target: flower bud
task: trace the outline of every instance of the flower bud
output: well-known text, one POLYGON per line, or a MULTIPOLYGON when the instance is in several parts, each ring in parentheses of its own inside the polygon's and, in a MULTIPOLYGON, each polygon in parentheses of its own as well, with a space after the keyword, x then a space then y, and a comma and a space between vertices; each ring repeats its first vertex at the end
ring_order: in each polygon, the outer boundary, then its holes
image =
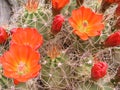
POLYGON ((58 33, 59 32, 60 32, 63 22, 65 21, 63 16, 59 14, 60 15, 56 15, 53 20, 51 31, 54 35, 58 33))
POLYGON ((97 62, 99 63, 95 63, 91 70, 91 77, 93 80, 97 80, 105 76, 106 75, 108 66, 107 63, 103 62, 97 62))
POLYGON ((118 30, 118 31, 112 34, 105 40, 104 45, 106 47, 111 47, 120 45, 120 30, 118 30))
POLYGON ((7 40, 8 36, 8 34, 4 28, 0 27, 0 44, 5 42, 7 40))

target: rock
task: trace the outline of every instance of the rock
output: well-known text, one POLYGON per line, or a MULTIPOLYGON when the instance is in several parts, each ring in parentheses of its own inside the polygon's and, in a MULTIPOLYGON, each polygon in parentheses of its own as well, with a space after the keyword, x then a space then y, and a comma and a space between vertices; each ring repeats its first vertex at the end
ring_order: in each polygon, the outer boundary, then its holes
POLYGON ((3 25, 9 24, 8 23, 10 18, 11 12, 11 8, 9 2, 6 1, 8 0, 0 0, 0 26, 3 25))

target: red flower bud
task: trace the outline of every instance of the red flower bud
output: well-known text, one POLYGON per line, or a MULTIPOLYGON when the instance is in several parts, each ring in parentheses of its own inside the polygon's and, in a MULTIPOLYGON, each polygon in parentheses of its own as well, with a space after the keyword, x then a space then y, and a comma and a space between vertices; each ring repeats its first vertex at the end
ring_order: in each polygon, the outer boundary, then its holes
POLYGON ((120 30, 112 34, 105 40, 104 45, 104 46, 109 47, 117 46, 120 45, 120 30))
POLYGON ((8 34, 4 28, 0 27, 0 44, 5 42, 8 37, 8 34))
POLYGON ((91 70, 91 76, 93 80, 97 80, 105 76, 106 75, 108 66, 107 63, 103 62, 97 62, 99 63, 95 63, 91 70))
POLYGON ((65 21, 63 16, 59 14, 60 15, 56 15, 53 20, 51 31, 54 35, 58 33, 59 32, 60 32, 63 22, 65 21))

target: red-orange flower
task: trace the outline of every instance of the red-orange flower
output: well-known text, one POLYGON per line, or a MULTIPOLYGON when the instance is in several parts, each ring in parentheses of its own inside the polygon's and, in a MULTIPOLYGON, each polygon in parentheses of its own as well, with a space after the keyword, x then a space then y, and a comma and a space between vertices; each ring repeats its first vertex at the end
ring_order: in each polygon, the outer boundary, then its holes
POLYGON ((120 30, 118 30, 118 31, 112 34, 105 40, 104 45, 104 46, 109 47, 117 46, 120 45, 120 30))
POLYGON ((108 66, 107 63, 103 62, 97 62, 99 63, 95 63, 91 70, 91 76, 93 80, 97 80, 105 76, 106 75, 108 66))
POLYGON ((103 17, 104 16, 93 12, 90 8, 87 8, 83 6, 79 8, 72 11, 72 15, 69 19, 69 23, 71 24, 74 29, 73 32, 79 36, 82 40, 86 40, 90 37, 96 36, 101 34, 100 33, 104 28, 104 24, 102 23, 103 17))
POLYGON ((5 42, 7 39, 9 35, 8 34, 4 28, 0 27, 0 44, 5 42))
POLYGON ((65 8, 65 5, 69 3, 70 0, 52 0, 52 8, 54 8, 56 10, 61 10, 64 6, 65 8))
POLYGON ((43 38, 41 34, 39 34, 39 33, 36 29, 32 28, 17 28, 17 29, 13 31, 16 32, 12 34, 12 37, 11 44, 27 45, 31 46, 33 49, 37 49, 41 46, 43 42, 43 38))
POLYGON ((24 46, 15 45, 15 44, 11 46, 10 50, 4 53, 1 59, 3 68, 3 72, 4 76, 17 80, 19 82, 25 82, 30 79, 36 77, 39 73, 40 68, 41 70, 41 65, 39 63, 40 57, 39 53, 34 50, 31 47, 27 46, 22 45, 24 46))
POLYGON ((39 0, 27 0, 27 2, 25 6, 28 11, 32 13, 32 12, 36 12, 37 8, 38 10, 39 0))

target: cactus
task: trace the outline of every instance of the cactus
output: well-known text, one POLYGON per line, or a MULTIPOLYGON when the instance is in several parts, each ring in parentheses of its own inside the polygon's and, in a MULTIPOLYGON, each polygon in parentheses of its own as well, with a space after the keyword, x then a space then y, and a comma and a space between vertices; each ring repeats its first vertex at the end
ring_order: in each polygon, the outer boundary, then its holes
POLYGON ((42 36, 48 37, 46 36, 50 31, 51 25, 52 15, 51 10, 48 9, 50 8, 49 6, 47 10, 45 7, 46 6, 41 4, 43 3, 38 1, 40 0, 28 0, 21 9, 22 9, 20 13, 16 18, 16 22, 18 27, 32 27, 37 28, 40 33, 44 35, 42 36))
POLYGON ((47 54, 47 58, 46 56, 43 62, 42 61, 43 68, 41 73, 42 73, 41 79, 42 77, 43 81, 43 82, 45 86, 44 87, 55 90, 57 89, 60 90, 66 88, 66 83, 69 87, 69 82, 67 78, 68 78, 69 71, 69 67, 66 65, 67 57, 65 57, 63 53, 62 53, 60 48, 59 45, 52 43, 47 50, 48 51, 47 54))
MULTIPOLYGON (((91 8, 96 14, 96 12, 100 12, 99 8, 101 7, 99 1, 102 2, 99 0, 73 0, 62 9, 60 13, 64 16, 65 20, 65 22, 61 26, 59 32, 57 32, 57 34, 52 35, 51 32, 51 25, 53 21, 53 17, 51 1, 49 0, 40 0, 42 1, 36 0, 28 0, 25 5, 20 8, 20 13, 15 13, 11 19, 11 26, 14 25, 13 27, 30 27, 37 28, 39 32, 43 35, 44 39, 44 41, 43 45, 38 51, 40 52, 42 69, 37 77, 29 81, 25 84, 23 83, 14 87, 20 89, 24 90, 28 89, 35 90, 39 89, 42 90, 111 90, 115 89, 118 85, 118 81, 114 87, 114 77, 116 74, 117 67, 119 66, 120 62, 119 58, 120 52, 119 54, 120 48, 118 47, 111 48, 104 47, 105 43, 104 42, 108 35, 109 35, 115 31, 117 31, 114 26, 115 20, 113 13, 114 12, 110 12, 112 7, 108 9, 104 12, 104 17, 103 22, 105 23, 105 27, 104 29, 99 36, 94 37, 94 36, 85 41, 80 39, 77 35, 72 33, 73 29, 68 22, 68 18, 70 17, 73 10, 77 8, 82 4, 88 8, 91 8), (108 65, 108 70, 106 76, 101 78, 100 79, 95 81, 91 76, 91 69, 94 64, 95 63, 99 61, 106 62, 108 65), (79 1, 82 3, 75 3, 79 1)), ((10 78, 10 80, 2 76, 2 78, 0 78, 0 83, 3 87, 4 88, 9 88, 14 83, 10 78), (6 84, 7 82, 11 83, 10 85, 6 84), (4 87, 4 83, 6 86, 8 87, 4 87)), ((6 50, 4 50, 0 52, 2 53, 6 50)), ((113 3, 113 8, 115 8, 114 4, 113 3)))

